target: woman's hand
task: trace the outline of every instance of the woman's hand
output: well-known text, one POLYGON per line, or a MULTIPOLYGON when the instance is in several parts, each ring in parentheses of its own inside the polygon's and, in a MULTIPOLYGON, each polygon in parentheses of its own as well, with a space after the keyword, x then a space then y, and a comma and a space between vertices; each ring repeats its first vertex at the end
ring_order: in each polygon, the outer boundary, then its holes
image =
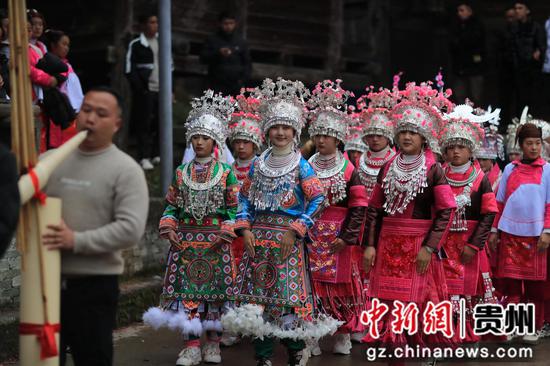
POLYGON ((371 246, 368 246, 365 250, 363 256, 363 263, 364 269, 366 273, 369 273, 372 268, 374 267, 376 255, 376 251, 375 247, 371 246))
POLYGON ((539 238, 537 245, 538 252, 539 251, 543 251, 547 249, 549 247, 550 243, 550 233, 543 233, 539 238))
POLYGON ((255 248, 254 250, 255 242, 255 238, 253 233, 249 230, 246 229, 242 231, 242 235, 245 249, 250 257, 254 257, 255 255, 255 248))
POLYGON ((429 251, 426 246, 422 246, 418 253, 416 260, 417 268, 417 272, 420 274, 424 274, 427 270, 429 265, 432 258, 432 252, 429 251))
POLYGON ((492 253, 496 253, 499 240, 498 232, 492 232, 489 237, 488 242, 489 247, 492 253))
POLYGON ((178 235, 175 231, 171 230, 165 234, 165 238, 169 240, 169 241, 172 245, 177 246, 180 244, 179 236, 178 235))
POLYGON ((331 247, 331 252, 332 254, 336 254, 343 250, 347 246, 346 242, 342 239, 341 238, 337 238, 332 242, 331 247))
POLYGON ((286 260, 291 253, 296 241, 296 234, 295 232, 291 230, 287 230, 283 236, 283 237, 281 241, 281 258, 283 261, 286 260))

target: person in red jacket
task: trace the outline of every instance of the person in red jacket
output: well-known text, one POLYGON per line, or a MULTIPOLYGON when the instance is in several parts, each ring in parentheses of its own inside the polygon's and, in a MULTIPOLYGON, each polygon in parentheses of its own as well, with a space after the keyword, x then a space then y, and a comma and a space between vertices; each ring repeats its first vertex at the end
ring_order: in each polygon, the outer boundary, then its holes
MULTIPOLYGON (((410 82, 405 89, 399 93, 400 101, 392 110, 392 117, 396 122, 396 140, 400 152, 382 167, 369 202, 366 225, 368 238, 368 245, 364 253, 364 265, 366 273, 370 272, 369 295, 372 299, 371 311, 377 307, 384 307, 388 310, 384 316, 374 321, 364 341, 371 344, 380 344, 388 350, 407 346, 423 346, 453 344, 449 336, 437 332, 433 334, 427 331, 420 316, 417 331, 399 330, 392 323, 390 319, 394 310, 398 311, 395 300, 406 306, 417 307, 421 315, 430 304, 436 305, 448 297, 445 285, 441 258, 438 254, 451 225, 456 205, 451 188, 447 182, 444 172, 433 151, 439 151, 437 139, 442 121, 442 112, 452 108, 452 103, 447 99, 448 93, 439 93, 424 83, 418 86, 410 82), (378 323, 380 327, 377 335, 378 323)), ((390 360, 390 365, 404 365, 404 360, 390 360)))
MULTIPOLYGON (((67 65, 68 71, 61 74, 67 80, 57 86, 59 90, 66 95, 74 111, 78 112, 82 103, 83 97, 83 93, 80 81, 72 66, 67 59, 70 47, 70 39, 68 35, 61 31, 57 30, 48 30, 45 34, 50 52, 61 60, 67 65)), ((75 120, 64 130, 61 126, 50 119, 48 122, 50 126, 43 126, 41 132, 40 151, 43 152, 51 148, 57 148, 71 138, 77 133, 75 120)))
POLYGON ((36 33, 33 29, 33 19, 36 18, 37 11, 30 10, 27 14, 27 27, 29 40, 28 51, 31 83, 33 84, 33 102, 35 102, 42 99, 43 94, 42 93, 41 87, 56 87, 58 83, 57 79, 44 71, 37 68, 36 65, 40 59, 44 56, 47 51, 46 47, 40 42, 33 41, 33 33, 36 33))

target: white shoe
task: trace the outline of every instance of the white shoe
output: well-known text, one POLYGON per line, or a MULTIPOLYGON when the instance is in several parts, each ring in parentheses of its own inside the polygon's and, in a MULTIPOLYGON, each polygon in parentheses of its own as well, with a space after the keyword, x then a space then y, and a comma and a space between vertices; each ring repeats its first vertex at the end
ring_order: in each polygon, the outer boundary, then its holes
POLYGON ((160 164, 161 159, 160 156, 158 156, 154 157, 152 160, 151 158, 151 162, 153 165, 157 165, 160 164))
POLYGON ((311 340, 306 341, 306 347, 308 350, 311 356, 318 356, 322 354, 322 349, 321 351, 318 341, 313 339, 311 340))
POLYGON ((140 162, 140 164, 143 170, 150 170, 154 169, 154 167, 150 160, 148 159, 142 159, 140 162))
POLYGON ((177 366, 194 366, 200 364, 202 360, 201 356, 201 352, 199 347, 185 347, 179 354, 176 363, 177 366))
POLYGON ((215 342, 208 342, 203 348, 202 352, 203 354, 203 359, 205 363, 221 363, 221 353, 219 345, 219 343, 215 342))
POLYGON ((364 332, 359 332, 351 334, 351 341, 357 343, 362 343, 362 339, 366 336, 366 331, 364 332))
POLYGON ((534 334, 527 334, 523 336, 523 343, 531 344, 535 345, 538 344, 540 338, 541 332, 542 331, 538 331, 534 334))
POLYGON ((220 341, 221 345, 228 347, 238 343, 240 342, 240 338, 234 334, 229 332, 224 332, 220 341))
POLYGON ((333 353, 335 354, 350 355, 352 346, 350 334, 336 334, 336 339, 335 343, 333 347, 333 353))

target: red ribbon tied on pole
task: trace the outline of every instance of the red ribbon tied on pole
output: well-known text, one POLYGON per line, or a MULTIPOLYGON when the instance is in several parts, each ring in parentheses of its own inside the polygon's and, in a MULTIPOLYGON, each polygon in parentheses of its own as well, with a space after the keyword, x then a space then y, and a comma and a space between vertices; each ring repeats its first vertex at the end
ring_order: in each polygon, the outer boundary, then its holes
POLYGON ((41 353, 40 357, 42 361, 47 358, 53 357, 58 355, 58 351, 55 336, 60 330, 60 324, 41 324, 21 323, 19 326, 19 335, 36 335, 41 347, 41 353))
POLYGON ((35 192, 35 193, 33 197, 39 200, 40 204, 41 205, 45 205, 47 196, 44 192, 40 190, 39 180, 37 175, 33 168, 33 166, 30 166, 28 170, 29 178, 30 176, 35 192))

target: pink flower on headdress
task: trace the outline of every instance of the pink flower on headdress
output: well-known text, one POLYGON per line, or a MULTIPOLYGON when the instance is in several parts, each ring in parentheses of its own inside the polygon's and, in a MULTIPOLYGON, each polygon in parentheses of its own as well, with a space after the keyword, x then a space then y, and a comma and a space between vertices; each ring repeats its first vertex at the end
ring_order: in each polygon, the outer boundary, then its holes
POLYGON ((442 69, 440 68, 438 73, 435 78, 436 84, 441 91, 444 86, 445 85, 443 80, 442 69))
POLYGON ((401 70, 400 72, 393 76, 393 88, 397 90, 399 86, 400 79, 402 74, 401 70))

